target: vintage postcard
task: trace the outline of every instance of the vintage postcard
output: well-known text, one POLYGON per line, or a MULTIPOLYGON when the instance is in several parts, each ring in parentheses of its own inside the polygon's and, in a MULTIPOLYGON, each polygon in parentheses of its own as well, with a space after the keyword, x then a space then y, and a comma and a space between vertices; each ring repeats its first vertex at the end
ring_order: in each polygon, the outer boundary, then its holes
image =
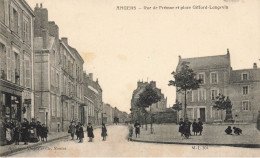
POLYGON ((255 0, 0 0, 0 157, 7 157, 259 157, 260 153, 260 0, 255 0))

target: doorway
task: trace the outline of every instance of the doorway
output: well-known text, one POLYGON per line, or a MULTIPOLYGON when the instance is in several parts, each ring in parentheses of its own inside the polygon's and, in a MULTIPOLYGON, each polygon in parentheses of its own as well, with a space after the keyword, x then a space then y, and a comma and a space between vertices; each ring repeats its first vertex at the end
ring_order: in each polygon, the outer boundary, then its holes
POLYGON ((205 122, 205 108, 200 108, 200 118, 202 122, 205 122))

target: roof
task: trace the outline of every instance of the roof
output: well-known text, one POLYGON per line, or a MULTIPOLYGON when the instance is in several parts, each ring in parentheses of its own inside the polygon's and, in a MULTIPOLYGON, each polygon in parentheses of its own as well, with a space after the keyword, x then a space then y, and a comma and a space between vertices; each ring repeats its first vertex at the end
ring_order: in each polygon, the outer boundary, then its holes
POLYGON ((234 83, 247 82, 260 81, 260 68, 255 68, 250 69, 246 69, 236 70, 232 70, 230 74, 230 83, 234 83), (242 79, 242 74, 244 74, 244 73, 248 74, 248 80, 244 81, 240 79, 242 79))
POLYGON ((179 70, 182 62, 184 61, 189 63, 190 68, 195 69, 202 69, 217 68, 230 67, 230 54, 228 53, 224 55, 210 56, 201 57, 189 58, 183 58, 179 57, 179 62, 177 68, 177 70, 179 70))

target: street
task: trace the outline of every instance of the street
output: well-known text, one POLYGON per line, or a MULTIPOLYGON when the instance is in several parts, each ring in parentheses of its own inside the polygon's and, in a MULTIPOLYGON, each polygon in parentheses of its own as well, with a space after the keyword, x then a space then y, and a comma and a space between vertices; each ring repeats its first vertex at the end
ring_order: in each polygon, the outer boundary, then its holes
POLYGON ((259 149, 253 149, 232 147, 220 146, 222 147, 210 146, 204 146, 184 145, 162 144, 139 143, 137 142, 128 142, 127 139, 128 131, 127 126, 117 125, 107 127, 108 133, 107 141, 102 141, 101 134, 101 128, 94 130, 95 137, 93 142, 88 142, 87 133, 84 133, 85 138, 83 143, 78 143, 78 139, 73 141, 68 138, 60 140, 55 142, 47 143, 41 146, 34 149, 30 149, 9 155, 9 156, 22 157, 58 157, 56 156, 62 157, 66 156, 75 157, 135 157, 152 157, 165 156, 169 157, 178 156, 215 156, 213 157, 226 156, 258 156, 260 155, 259 149))

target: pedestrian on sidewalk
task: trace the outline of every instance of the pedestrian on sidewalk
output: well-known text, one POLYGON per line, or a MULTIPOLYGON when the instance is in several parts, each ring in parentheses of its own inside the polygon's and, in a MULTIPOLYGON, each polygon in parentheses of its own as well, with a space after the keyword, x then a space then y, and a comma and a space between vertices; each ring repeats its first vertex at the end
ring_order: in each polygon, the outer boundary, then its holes
POLYGON ((79 125, 78 132, 78 136, 80 141, 79 142, 79 143, 83 143, 84 134, 83 125, 81 122, 79 125))
POLYGON ((184 124, 184 134, 185 138, 189 138, 191 135, 191 133, 190 128, 192 123, 190 122, 188 118, 186 118, 184 124))
POLYGON ((181 117, 179 124, 179 131, 181 134, 182 137, 184 133, 184 122, 182 118, 181 117))
POLYGON ((21 126, 20 122, 17 121, 16 124, 14 131, 14 137, 15 145, 19 145, 19 144, 21 137, 21 126))
POLYGON ((101 136, 103 137, 103 141, 107 140, 106 139, 107 134, 107 130, 105 125, 106 124, 102 123, 102 131, 101 136))
POLYGON ((36 129, 37 125, 34 118, 33 117, 29 127, 29 134, 30 132, 29 137, 29 141, 32 142, 38 142, 38 139, 36 129))
POLYGON ((196 133, 196 136, 199 130, 198 129, 198 124, 196 120, 195 118, 192 124, 192 130, 194 134, 194 137, 196 133))
POLYGON ((137 120, 135 124, 134 124, 136 136, 136 139, 138 135, 140 139, 140 127, 141 127, 139 122, 137 120))
POLYGON ((22 124, 22 140, 26 146, 27 144, 28 146, 29 136, 29 122, 27 121, 28 120, 24 118, 24 122, 22 124))
POLYGON ((240 128, 234 127, 233 126, 234 132, 234 134, 238 135, 242 134, 242 130, 240 128))
POLYGON ((226 134, 231 135, 232 135, 232 131, 231 126, 228 126, 226 130, 225 131, 226 134))
POLYGON ((42 128, 41 130, 42 127, 40 122, 38 121, 37 120, 36 131, 38 140, 40 141, 40 139, 42 128))
POLYGON ((89 142, 92 142, 94 137, 93 130, 93 128, 90 122, 89 124, 88 122, 87 131, 89 139, 89 142))
POLYGON ((128 141, 132 140, 133 132, 133 127, 131 123, 130 123, 128 127, 129 131, 128 141))
POLYGON ((198 131, 200 134, 201 136, 203 129, 203 124, 200 118, 198 120, 198 131))
POLYGON ((41 138, 43 142, 45 138, 46 142, 47 142, 48 132, 48 128, 44 125, 46 124, 42 124, 42 128, 41 135, 42 133, 41 138))
POLYGON ((79 134, 80 122, 78 122, 78 124, 76 126, 76 138, 77 136, 76 140, 80 139, 79 138, 79 134))
POLYGON ((71 140, 74 140, 74 136, 75 134, 76 128, 73 121, 72 121, 69 127, 68 133, 72 134, 71 135, 71 140))

